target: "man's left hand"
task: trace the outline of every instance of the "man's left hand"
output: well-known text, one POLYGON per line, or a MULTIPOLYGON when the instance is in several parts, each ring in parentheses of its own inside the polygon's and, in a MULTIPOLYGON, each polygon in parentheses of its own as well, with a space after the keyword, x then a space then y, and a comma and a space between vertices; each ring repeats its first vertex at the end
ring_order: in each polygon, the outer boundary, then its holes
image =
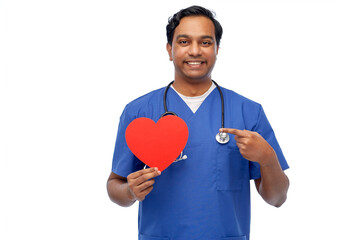
POLYGON ((244 158, 250 161, 257 162, 261 165, 266 165, 272 158, 276 158, 276 153, 270 145, 261 135, 256 132, 245 130, 241 130, 230 128, 221 128, 220 131, 221 132, 229 133, 235 135, 235 140, 240 152, 244 158))

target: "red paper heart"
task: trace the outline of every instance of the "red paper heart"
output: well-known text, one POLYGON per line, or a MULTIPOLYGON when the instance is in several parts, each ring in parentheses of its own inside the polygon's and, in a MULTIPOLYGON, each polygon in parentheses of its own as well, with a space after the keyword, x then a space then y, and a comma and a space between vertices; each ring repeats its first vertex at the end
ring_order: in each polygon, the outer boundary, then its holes
POLYGON ((165 170, 180 154, 185 147, 188 137, 188 128, 185 122, 179 117, 171 115, 167 115, 159 119, 157 123, 148 118, 138 118, 132 121, 128 126, 125 133, 126 143, 134 155, 143 162, 150 167, 156 167, 161 171, 165 170))

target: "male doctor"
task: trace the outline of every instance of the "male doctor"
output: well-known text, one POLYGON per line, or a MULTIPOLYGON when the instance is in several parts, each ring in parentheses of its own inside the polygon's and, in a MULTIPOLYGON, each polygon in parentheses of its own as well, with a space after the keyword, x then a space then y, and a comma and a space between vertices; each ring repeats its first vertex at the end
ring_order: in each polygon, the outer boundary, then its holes
POLYGON ((225 127, 219 131, 230 134, 230 141, 226 144, 220 144, 214 139, 221 125, 221 96, 210 76, 215 64, 223 28, 214 17, 212 12, 200 6, 192 6, 177 13, 170 19, 166 29, 168 42, 166 48, 175 70, 174 82, 166 95, 168 110, 176 113, 185 121, 189 129, 189 138, 184 151, 188 158, 174 163, 161 173, 157 168, 144 168, 144 164, 133 155, 126 144, 125 131, 131 121, 140 117, 152 118, 156 123, 164 111, 163 104, 164 88, 153 91, 129 103, 121 115, 113 159, 112 170, 107 183, 107 188, 110 199, 119 205, 125 207, 131 206, 134 202, 139 201, 138 239, 143 240, 211 240, 248 240, 250 233, 250 180, 254 179, 257 190, 264 200, 271 205, 279 207, 285 202, 289 185, 289 181, 283 170, 289 168, 261 105, 225 88, 221 88, 224 99, 225 127))

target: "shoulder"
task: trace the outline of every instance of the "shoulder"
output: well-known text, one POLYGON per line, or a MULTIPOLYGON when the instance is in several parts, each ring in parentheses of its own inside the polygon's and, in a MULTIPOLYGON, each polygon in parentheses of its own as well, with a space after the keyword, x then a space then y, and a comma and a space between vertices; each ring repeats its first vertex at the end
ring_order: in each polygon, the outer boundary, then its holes
POLYGON ((157 108, 163 105, 161 105, 164 91, 165 87, 158 89, 150 92, 135 99, 127 104, 124 110, 128 115, 136 117, 149 117, 148 113, 157 108))
POLYGON ((164 89, 165 88, 162 88, 155 90, 148 93, 139 97, 128 103, 128 106, 132 106, 134 107, 139 106, 143 106, 141 105, 147 104, 156 98, 163 95, 164 89))
POLYGON ((224 95, 225 102, 227 97, 227 100, 235 104, 245 106, 250 108, 254 108, 259 110, 261 108, 261 104, 246 97, 232 90, 230 90, 226 88, 221 87, 221 89, 224 95))
POLYGON ((224 98, 225 105, 230 115, 229 116, 234 123, 242 122, 241 126, 235 126, 249 130, 253 130, 256 126, 263 111, 261 104, 250 99, 234 91, 222 87, 224 98))

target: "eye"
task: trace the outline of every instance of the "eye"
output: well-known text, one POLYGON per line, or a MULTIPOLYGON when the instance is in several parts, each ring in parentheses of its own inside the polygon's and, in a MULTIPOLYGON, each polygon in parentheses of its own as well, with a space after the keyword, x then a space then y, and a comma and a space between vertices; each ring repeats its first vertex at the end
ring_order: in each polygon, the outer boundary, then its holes
POLYGON ((209 46, 213 43, 210 41, 202 41, 202 45, 207 46, 209 46))
POLYGON ((187 45, 189 42, 186 40, 179 40, 179 44, 182 45, 187 45))

